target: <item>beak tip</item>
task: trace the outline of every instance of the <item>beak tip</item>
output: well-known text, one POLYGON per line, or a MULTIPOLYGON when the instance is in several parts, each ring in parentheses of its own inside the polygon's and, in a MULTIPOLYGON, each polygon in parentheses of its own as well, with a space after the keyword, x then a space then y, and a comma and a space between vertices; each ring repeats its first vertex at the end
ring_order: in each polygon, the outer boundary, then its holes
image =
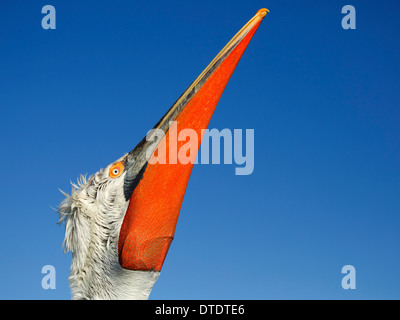
POLYGON ((269 13, 269 10, 265 8, 261 8, 263 9, 258 10, 257 15, 258 15, 262 18, 264 18, 267 14, 268 11, 269 13))

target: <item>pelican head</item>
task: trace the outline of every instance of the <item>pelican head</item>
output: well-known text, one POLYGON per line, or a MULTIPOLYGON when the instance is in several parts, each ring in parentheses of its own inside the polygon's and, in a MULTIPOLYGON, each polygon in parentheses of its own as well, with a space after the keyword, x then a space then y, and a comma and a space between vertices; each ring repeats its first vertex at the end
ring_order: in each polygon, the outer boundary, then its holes
MULTIPOLYGON (((171 125, 176 126, 175 131, 189 128, 198 132, 196 146, 200 146, 202 129, 206 129, 221 95, 229 79, 248 44, 267 12, 262 8, 230 41, 166 113, 147 136, 132 150, 88 178, 81 176, 77 184, 72 184, 71 195, 64 193, 65 198, 58 207, 60 223, 65 222, 65 236, 64 243, 65 251, 72 251, 72 261, 69 279, 73 299, 147 299, 159 275, 173 238, 181 206, 194 161, 185 163, 171 161, 161 164, 151 160, 162 152, 168 152, 168 144, 171 125), (166 143, 167 149, 157 149, 162 143, 166 143)), ((198 148, 194 154, 189 155, 195 160, 198 148)), ((178 141, 178 149, 185 141, 178 141)))
POLYGON ((66 196, 59 206, 60 222, 65 221, 65 236, 64 243, 65 251, 72 251, 72 261, 69 279, 73 299, 147 299, 153 286, 159 275, 159 271, 151 270, 131 270, 122 267, 119 261, 118 242, 122 223, 129 204, 130 199, 126 200, 124 192, 124 184, 127 172, 123 169, 123 163, 126 163, 128 155, 124 156, 88 178, 81 176, 77 184, 73 184, 71 194, 66 196))

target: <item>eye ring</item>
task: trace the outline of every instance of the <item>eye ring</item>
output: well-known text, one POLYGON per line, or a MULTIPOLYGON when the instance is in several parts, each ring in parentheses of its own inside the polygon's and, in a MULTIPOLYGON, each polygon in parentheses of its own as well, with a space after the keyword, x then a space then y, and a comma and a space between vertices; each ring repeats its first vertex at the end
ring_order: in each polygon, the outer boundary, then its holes
POLYGON ((124 164, 122 162, 118 162, 111 167, 109 171, 109 175, 111 178, 115 178, 119 177, 122 173, 124 169, 124 164))

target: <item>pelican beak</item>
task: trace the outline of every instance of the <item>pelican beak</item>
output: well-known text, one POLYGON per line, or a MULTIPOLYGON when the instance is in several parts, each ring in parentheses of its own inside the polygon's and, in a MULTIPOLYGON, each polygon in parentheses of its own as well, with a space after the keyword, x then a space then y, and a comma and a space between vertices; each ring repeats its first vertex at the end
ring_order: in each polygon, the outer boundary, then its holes
POLYGON ((256 14, 229 42, 200 75, 180 97, 156 125, 152 131, 127 156, 125 162, 125 174, 124 189, 125 197, 129 204, 121 227, 118 244, 119 260, 122 267, 133 270, 160 271, 173 238, 183 198, 202 137, 202 129, 206 129, 221 95, 242 55, 262 20, 267 15, 268 9, 261 9, 256 14), (185 129, 189 129, 197 134, 196 138, 189 141, 178 141, 181 139, 171 139, 172 135, 176 136, 185 129), (190 156, 191 161, 183 163, 177 159, 176 152, 184 145, 191 151, 190 156), (154 161, 165 156, 166 162, 154 161))

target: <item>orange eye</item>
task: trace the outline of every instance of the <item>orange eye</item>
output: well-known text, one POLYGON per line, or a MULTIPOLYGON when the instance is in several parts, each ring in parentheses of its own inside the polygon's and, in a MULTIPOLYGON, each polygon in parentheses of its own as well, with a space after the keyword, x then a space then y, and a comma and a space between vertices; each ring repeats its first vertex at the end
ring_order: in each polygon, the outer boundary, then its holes
POLYGON ((109 176, 112 178, 116 178, 121 175, 124 169, 124 166, 122 162, 118 162, 111 167, 109 171, 109 176))

